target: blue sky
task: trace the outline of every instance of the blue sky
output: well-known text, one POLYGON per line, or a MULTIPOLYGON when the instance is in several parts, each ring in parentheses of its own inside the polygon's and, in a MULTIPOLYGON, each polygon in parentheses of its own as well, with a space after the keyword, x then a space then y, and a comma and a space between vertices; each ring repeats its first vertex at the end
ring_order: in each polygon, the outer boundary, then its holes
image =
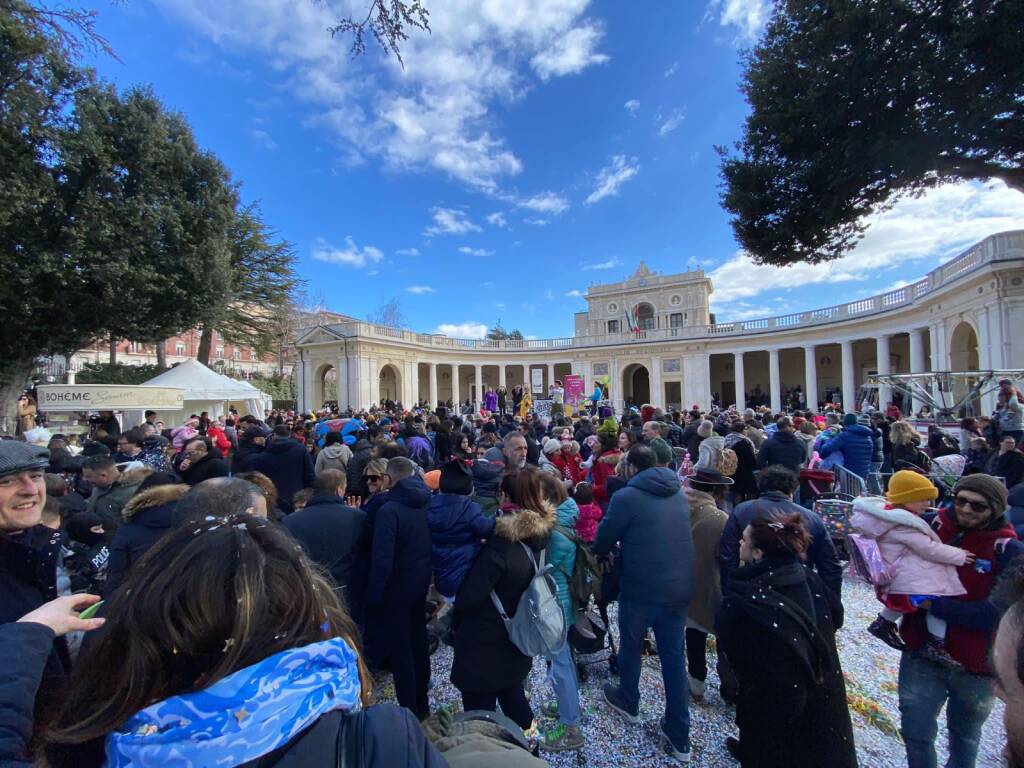
POLYGON ((348 40, 331 38, 326 27, 347 14, 365 13, 369 0, 131 0, 125 4, 96 3, 100 28, 121 59, 93 58, 90 63, 121 86, 149 83, 167 106, 186 114, 201 144, 217 154, 242 184, 243 198, 260 201, 267 222, 296 246, 302 275, 328 308, 361 317, 395 295, 412 329, 475 337, 496 320, 536 337, 572 335, 572 313, 586 308, 579 296, 590 283, 622 280, 643 258, 651 269, 668 273, 699 266, 711 274, 715 287, 712 307, 721 321, 800 311, 865 296, 913 280, 971 243, 999 230, 1024 227, 1024 197, 999 183, 953 185, 901 204, 876 219, 856 252, 834 264, 779 269, 753 266, 737 246, 718 200, 717 144, 731 144, 739 135, 746 106, 738 90, 740 52, 763 28, 766 0, 632 3, 573 0, 430 0, 432 34, 414 32, 403 48, 404 71, 369 40, 366 55, 351 60, 348 40))

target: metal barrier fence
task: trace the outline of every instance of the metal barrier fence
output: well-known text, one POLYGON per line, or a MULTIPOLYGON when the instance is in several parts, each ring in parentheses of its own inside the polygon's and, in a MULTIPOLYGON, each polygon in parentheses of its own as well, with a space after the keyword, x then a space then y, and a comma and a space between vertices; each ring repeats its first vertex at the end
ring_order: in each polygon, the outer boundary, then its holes
POLYGON ((831 468, 835 475, 836 480, 835 485, 835 491, 854 497, 867 495, 867 487, 865 479, 854 473, 842 466, 835 466, 831 468))

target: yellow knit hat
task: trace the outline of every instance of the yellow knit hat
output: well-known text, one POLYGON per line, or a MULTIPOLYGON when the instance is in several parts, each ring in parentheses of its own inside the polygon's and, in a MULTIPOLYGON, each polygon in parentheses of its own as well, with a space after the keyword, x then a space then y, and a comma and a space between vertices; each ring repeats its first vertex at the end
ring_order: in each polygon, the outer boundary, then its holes
POLYGON ((891 476, 886 497, 891 504, 899 504, 917 501, 932 500, 938 497, 938 491, 929 478, 911 470, 900 470, 891 476))

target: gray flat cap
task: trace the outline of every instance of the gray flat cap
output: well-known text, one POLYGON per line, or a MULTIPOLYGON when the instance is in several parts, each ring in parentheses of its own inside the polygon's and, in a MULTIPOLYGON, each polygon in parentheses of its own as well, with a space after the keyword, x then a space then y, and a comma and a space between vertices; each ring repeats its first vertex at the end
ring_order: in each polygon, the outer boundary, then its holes
POLYGON ((49 462, 49 449, 14 440, 0 440, 0 477, 27 470, 46 468, 49 462))

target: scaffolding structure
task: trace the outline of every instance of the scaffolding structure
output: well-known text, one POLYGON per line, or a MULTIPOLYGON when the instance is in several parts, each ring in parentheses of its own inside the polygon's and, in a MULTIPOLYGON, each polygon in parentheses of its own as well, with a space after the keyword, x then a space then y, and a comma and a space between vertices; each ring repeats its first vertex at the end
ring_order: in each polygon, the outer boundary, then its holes
POLYGON ((977 416, 973 403, 982 397, 998 389, 1000 380, 1007 379, 1016 382, 1024 379, 1024 369, 1007 369, 1003 370, 964 371, 941 371, 899 374, 872 374, 867 377, 868 385, 887 386, 911 398, 914 403, 922 403, 928 406, 934 420, 957 420, 962 417, 977 416))

